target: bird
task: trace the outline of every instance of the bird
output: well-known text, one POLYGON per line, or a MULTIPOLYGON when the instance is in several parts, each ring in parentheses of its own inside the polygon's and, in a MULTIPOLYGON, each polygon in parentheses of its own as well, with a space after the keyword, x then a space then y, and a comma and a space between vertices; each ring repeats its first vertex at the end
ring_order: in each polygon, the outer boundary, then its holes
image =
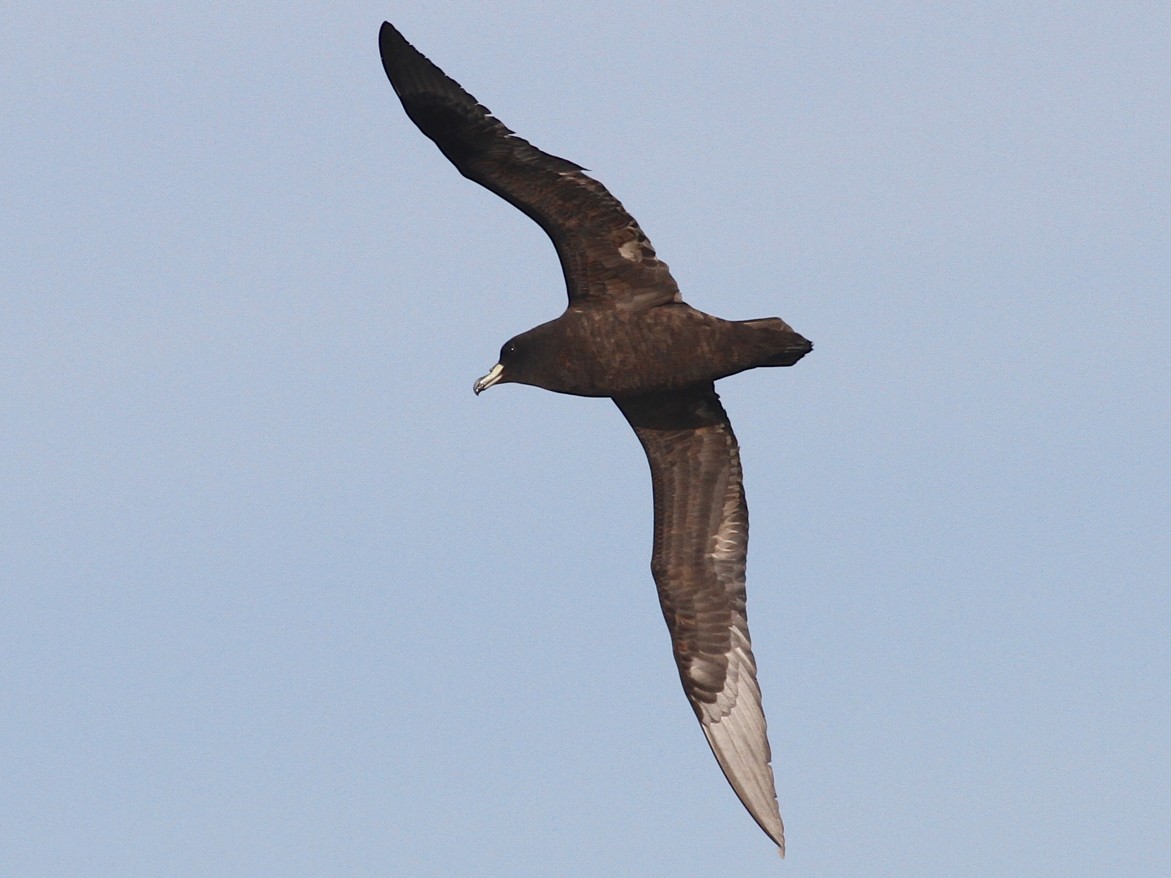
POLYGON ((713 382, 752 368, 792 366, 813 348, 811 343, 778 317, 729 322, 686 305, 675 280, 634 218, 605 187, 574 162, 544 152, 517 135, 417 49, 389 21, 381 26, 379 45, 384 70, 408 117, 461 173, 523 211, 549 235, 560 261, 569 300, 561 316, 515 336, 502 346, 497 363, 472 386, 476 395, 497 384, 518 383, 569 395, 612 398, 640 441, 650 465, 654 514, 651 567, 683 689, 721 770, 748 812, 784 856, 785 842, 747 617, 745 584, 748 520, 738 443, 713 382))

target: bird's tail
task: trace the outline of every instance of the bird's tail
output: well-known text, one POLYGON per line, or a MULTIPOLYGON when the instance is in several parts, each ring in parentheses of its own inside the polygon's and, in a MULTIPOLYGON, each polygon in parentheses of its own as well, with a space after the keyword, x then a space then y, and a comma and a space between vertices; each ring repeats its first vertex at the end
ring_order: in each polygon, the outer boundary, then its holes
POLYGON ((812 350, 813 346, 811 342, 795 331, 783 320, 774 317, 740 321, 744 325, 758 330, 758 342, 761 358, 754 364, 758 366, 791 366, 812 350))

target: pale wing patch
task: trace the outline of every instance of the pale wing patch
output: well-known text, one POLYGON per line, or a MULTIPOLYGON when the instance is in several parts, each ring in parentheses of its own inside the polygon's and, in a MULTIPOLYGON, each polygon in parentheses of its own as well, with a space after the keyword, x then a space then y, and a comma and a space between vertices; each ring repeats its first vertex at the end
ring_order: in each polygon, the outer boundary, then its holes
POLYGON ((759 691, 755 684, 752 662, 740 648, 734 648, 728 671, 728 684, 716 705, 703 705, 701 723, 704 734, 726 777, 753 817, 784 853, 784 830, 775 793, 775 784, 771 763, 771 752, 766 735, 764 716, 760 706, 759 691), (719 702, 730 696, 730 709, 714 720, 712 714, 718 712, 719 702), (736 698, 738 688, 742 688, 742 697, 736 698))
POLYGON ((638 240, 632 240, 620 245, 619 252, 622 257, 633 262, 641 262, 643 257, 643 246, 638 240))
POLYGON ((738 448, 730 432, 722 431, 728 454, 728 466, 715 496, 723 495, 719 518, 708 545, 708 554, 714 566, 717 579, 724 587, 734 607, 725 668, 699 657, 691 661, 692 673, 710 683, 712 672, 723 671, 722 687, 713 702, 695 701, 704 733, 726 777, 757 822, 784 852, 784 831, 775 792, 775 784, 755 662, 748 637, 743 598, 748 527, 743 492, 738 448))

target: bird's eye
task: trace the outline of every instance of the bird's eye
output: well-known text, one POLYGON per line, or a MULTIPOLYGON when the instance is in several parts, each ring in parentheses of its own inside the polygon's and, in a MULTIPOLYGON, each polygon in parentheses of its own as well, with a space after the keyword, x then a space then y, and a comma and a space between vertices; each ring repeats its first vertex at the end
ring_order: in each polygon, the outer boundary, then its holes
POLYGON ((509 356, 515 354, 517 347, 515 342, 510 342, 506 344, 504 349, 502 353, 505 356, 509 356))

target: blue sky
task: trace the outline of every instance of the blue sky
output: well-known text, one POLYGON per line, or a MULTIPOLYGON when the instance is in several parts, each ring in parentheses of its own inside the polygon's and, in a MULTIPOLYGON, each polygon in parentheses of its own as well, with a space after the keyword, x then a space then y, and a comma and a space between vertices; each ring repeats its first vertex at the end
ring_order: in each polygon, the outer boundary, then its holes
POLYGON ((250 4, 124 3, 96 11, 58 3, 8 3, 3 12, 0 352, 0 871, 16 876, 881 875, 1163 876, 1171 873, 1171 442, 1171 122, 1171 10, 1163 3, 727 3, 707 10, 666 4, 250 4), (642 451, 613 405, 507 385, 474 399, 470 387, 509 336, 560 313, 565 296, 552 247, 527 217, 460 177, 407 120, 382 73, 375 38, 384 17, 528 140, 591 168, 640 220, 692 305, 731 318, 780 315, 817 345, 796 368, 739 375, 719 387, 742 444, 750 511, 749 608, 790 851, 783 865, 724 783, 681 693, 649 573, 651 494, 642 451))

